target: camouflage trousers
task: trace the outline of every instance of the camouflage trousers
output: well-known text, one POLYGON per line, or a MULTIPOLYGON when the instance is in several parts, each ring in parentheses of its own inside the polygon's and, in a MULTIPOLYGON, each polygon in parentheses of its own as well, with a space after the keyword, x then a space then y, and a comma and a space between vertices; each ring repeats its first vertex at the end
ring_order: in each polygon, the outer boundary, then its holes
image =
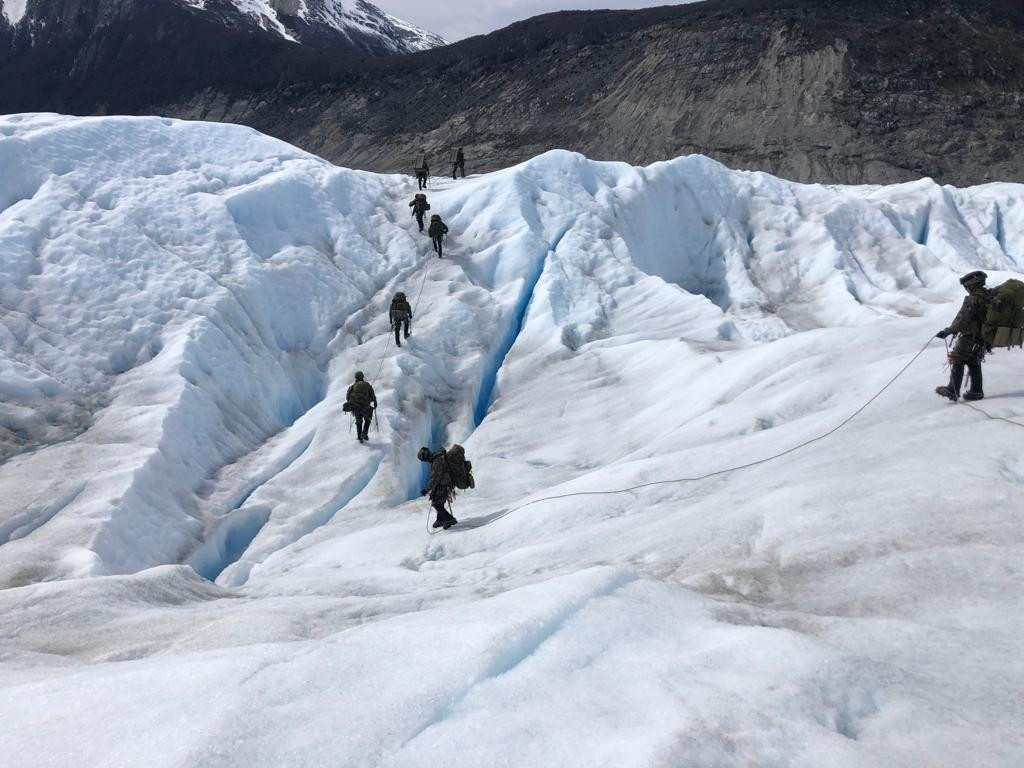
POLYGON ((972 336, 959 335, 949 354, 949 360, 951 364, 951 375, 949 387, 957 396, 961 394, 965 370, 969 375, 971 393, 980 395, 983 391, 983 380, 982 363, 984 359, 986 350, 982 340, 972 336))
POLYGON ((434 488, 430 493, 429 497, 432 507, 436 511, 438 520, 444 521, 452 517, 446 506, 447 503, 451 497, 451 489, 447 486, 440 485, 434 488))
POLYGON ((983 341, 977 337, 971 336, 967 336, 960 334, 957 338, 949 354, 950 363, 957 363, 969 365, 977 365, 984 361, 986 349, 983 341))

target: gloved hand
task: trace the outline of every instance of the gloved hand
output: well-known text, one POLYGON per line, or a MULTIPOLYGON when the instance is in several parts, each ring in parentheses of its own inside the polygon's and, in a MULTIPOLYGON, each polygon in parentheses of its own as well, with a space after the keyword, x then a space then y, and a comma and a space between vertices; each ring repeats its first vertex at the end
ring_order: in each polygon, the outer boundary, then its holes
POLYGON ((421 492, 421 496, 426 496, 428 492, 428 490, 426 489, 422 489, 421 492))
POLYGON ((947 338, 952 332, 948 329, 944 329, 936 334, 936 338, 943 339, 947 338))

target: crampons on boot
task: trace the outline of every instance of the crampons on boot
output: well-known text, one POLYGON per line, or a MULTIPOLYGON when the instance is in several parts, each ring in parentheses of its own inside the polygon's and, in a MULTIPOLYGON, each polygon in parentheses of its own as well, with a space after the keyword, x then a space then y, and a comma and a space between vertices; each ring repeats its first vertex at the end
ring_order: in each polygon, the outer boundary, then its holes
POLYGON ((956 392, 950 387, 945 385, 936 388, 935 390, 936 394, 946 398, 955 403, 959 398, 956 392))
POLYGON ((438 516, 433 525, 434 528, 442 527, 446 530, 459 522, 451 515, 449 514, 445 516, 438 516))
POLYGON ((965 401, 976 401, 984 399, 984 392, 975 392, 969 391, 962 396, 965 401))

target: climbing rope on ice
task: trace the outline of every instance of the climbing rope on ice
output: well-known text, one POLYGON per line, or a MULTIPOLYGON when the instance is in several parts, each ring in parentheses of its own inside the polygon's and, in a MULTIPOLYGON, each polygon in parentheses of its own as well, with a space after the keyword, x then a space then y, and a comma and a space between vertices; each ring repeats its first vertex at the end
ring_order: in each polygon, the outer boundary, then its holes
MULTIPOLYGON (((526 507, 548 501, 585 496, 617 495, 656 486, 674 484, 697 482, 766 464, 791 454, 808 446, 826 439, 842 429, 852 422, 894 384, 924 353, 935 338, 930 336, 928 341, 881 389, 849 416, 833 428, 824 433, 774 455, 739 465, 696 476, 646 482, 625 488, 599 491, 582 491, 543 497, 528 501, 500 513, 475 526, 466 524, 465 528, 477 528, 486 526, 526 507)), ((432 535, 437 532, 430 529, 430 516, 428 512, 427 522, 428 532, 432 535)))
MULTIPOLYGON (((1020 427, 1024 427, 1024 423, 1018 422, 1008 418, 991 414, 979 407, 968 401, 965 400, 960 403, 992 420, 1001 421, 1020 427)), ((949 340, 946 340, 947 358, 952 350, 952 346, 949 340)), ((946 368, 950 367, 948 362, 946 368)))
POLYGON ((1008 418, 991 414, 970 402, 963 402, 962 404, 975 411, 983 415, 990 420, 1001 421, 1020 427, 1024 428, 1024 423, 1019 422, 1008 418))

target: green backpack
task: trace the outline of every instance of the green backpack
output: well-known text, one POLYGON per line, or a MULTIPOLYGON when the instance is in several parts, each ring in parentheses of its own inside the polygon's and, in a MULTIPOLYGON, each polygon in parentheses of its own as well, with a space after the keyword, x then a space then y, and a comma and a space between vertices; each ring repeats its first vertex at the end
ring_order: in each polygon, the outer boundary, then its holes
POLYGON ((982 330, 983 339, 988 348, 1007 348, 1024 346, 1024 282, 1015 279, 1011 279, 990 291, 990 299, 982 330))
POLYGON ((475 488, 475 481, 472 474, 472 463, 465 458, 465 450, 460 444, 453 444, 446 454, 449 473, 455 487, 462 490, 475 488))

